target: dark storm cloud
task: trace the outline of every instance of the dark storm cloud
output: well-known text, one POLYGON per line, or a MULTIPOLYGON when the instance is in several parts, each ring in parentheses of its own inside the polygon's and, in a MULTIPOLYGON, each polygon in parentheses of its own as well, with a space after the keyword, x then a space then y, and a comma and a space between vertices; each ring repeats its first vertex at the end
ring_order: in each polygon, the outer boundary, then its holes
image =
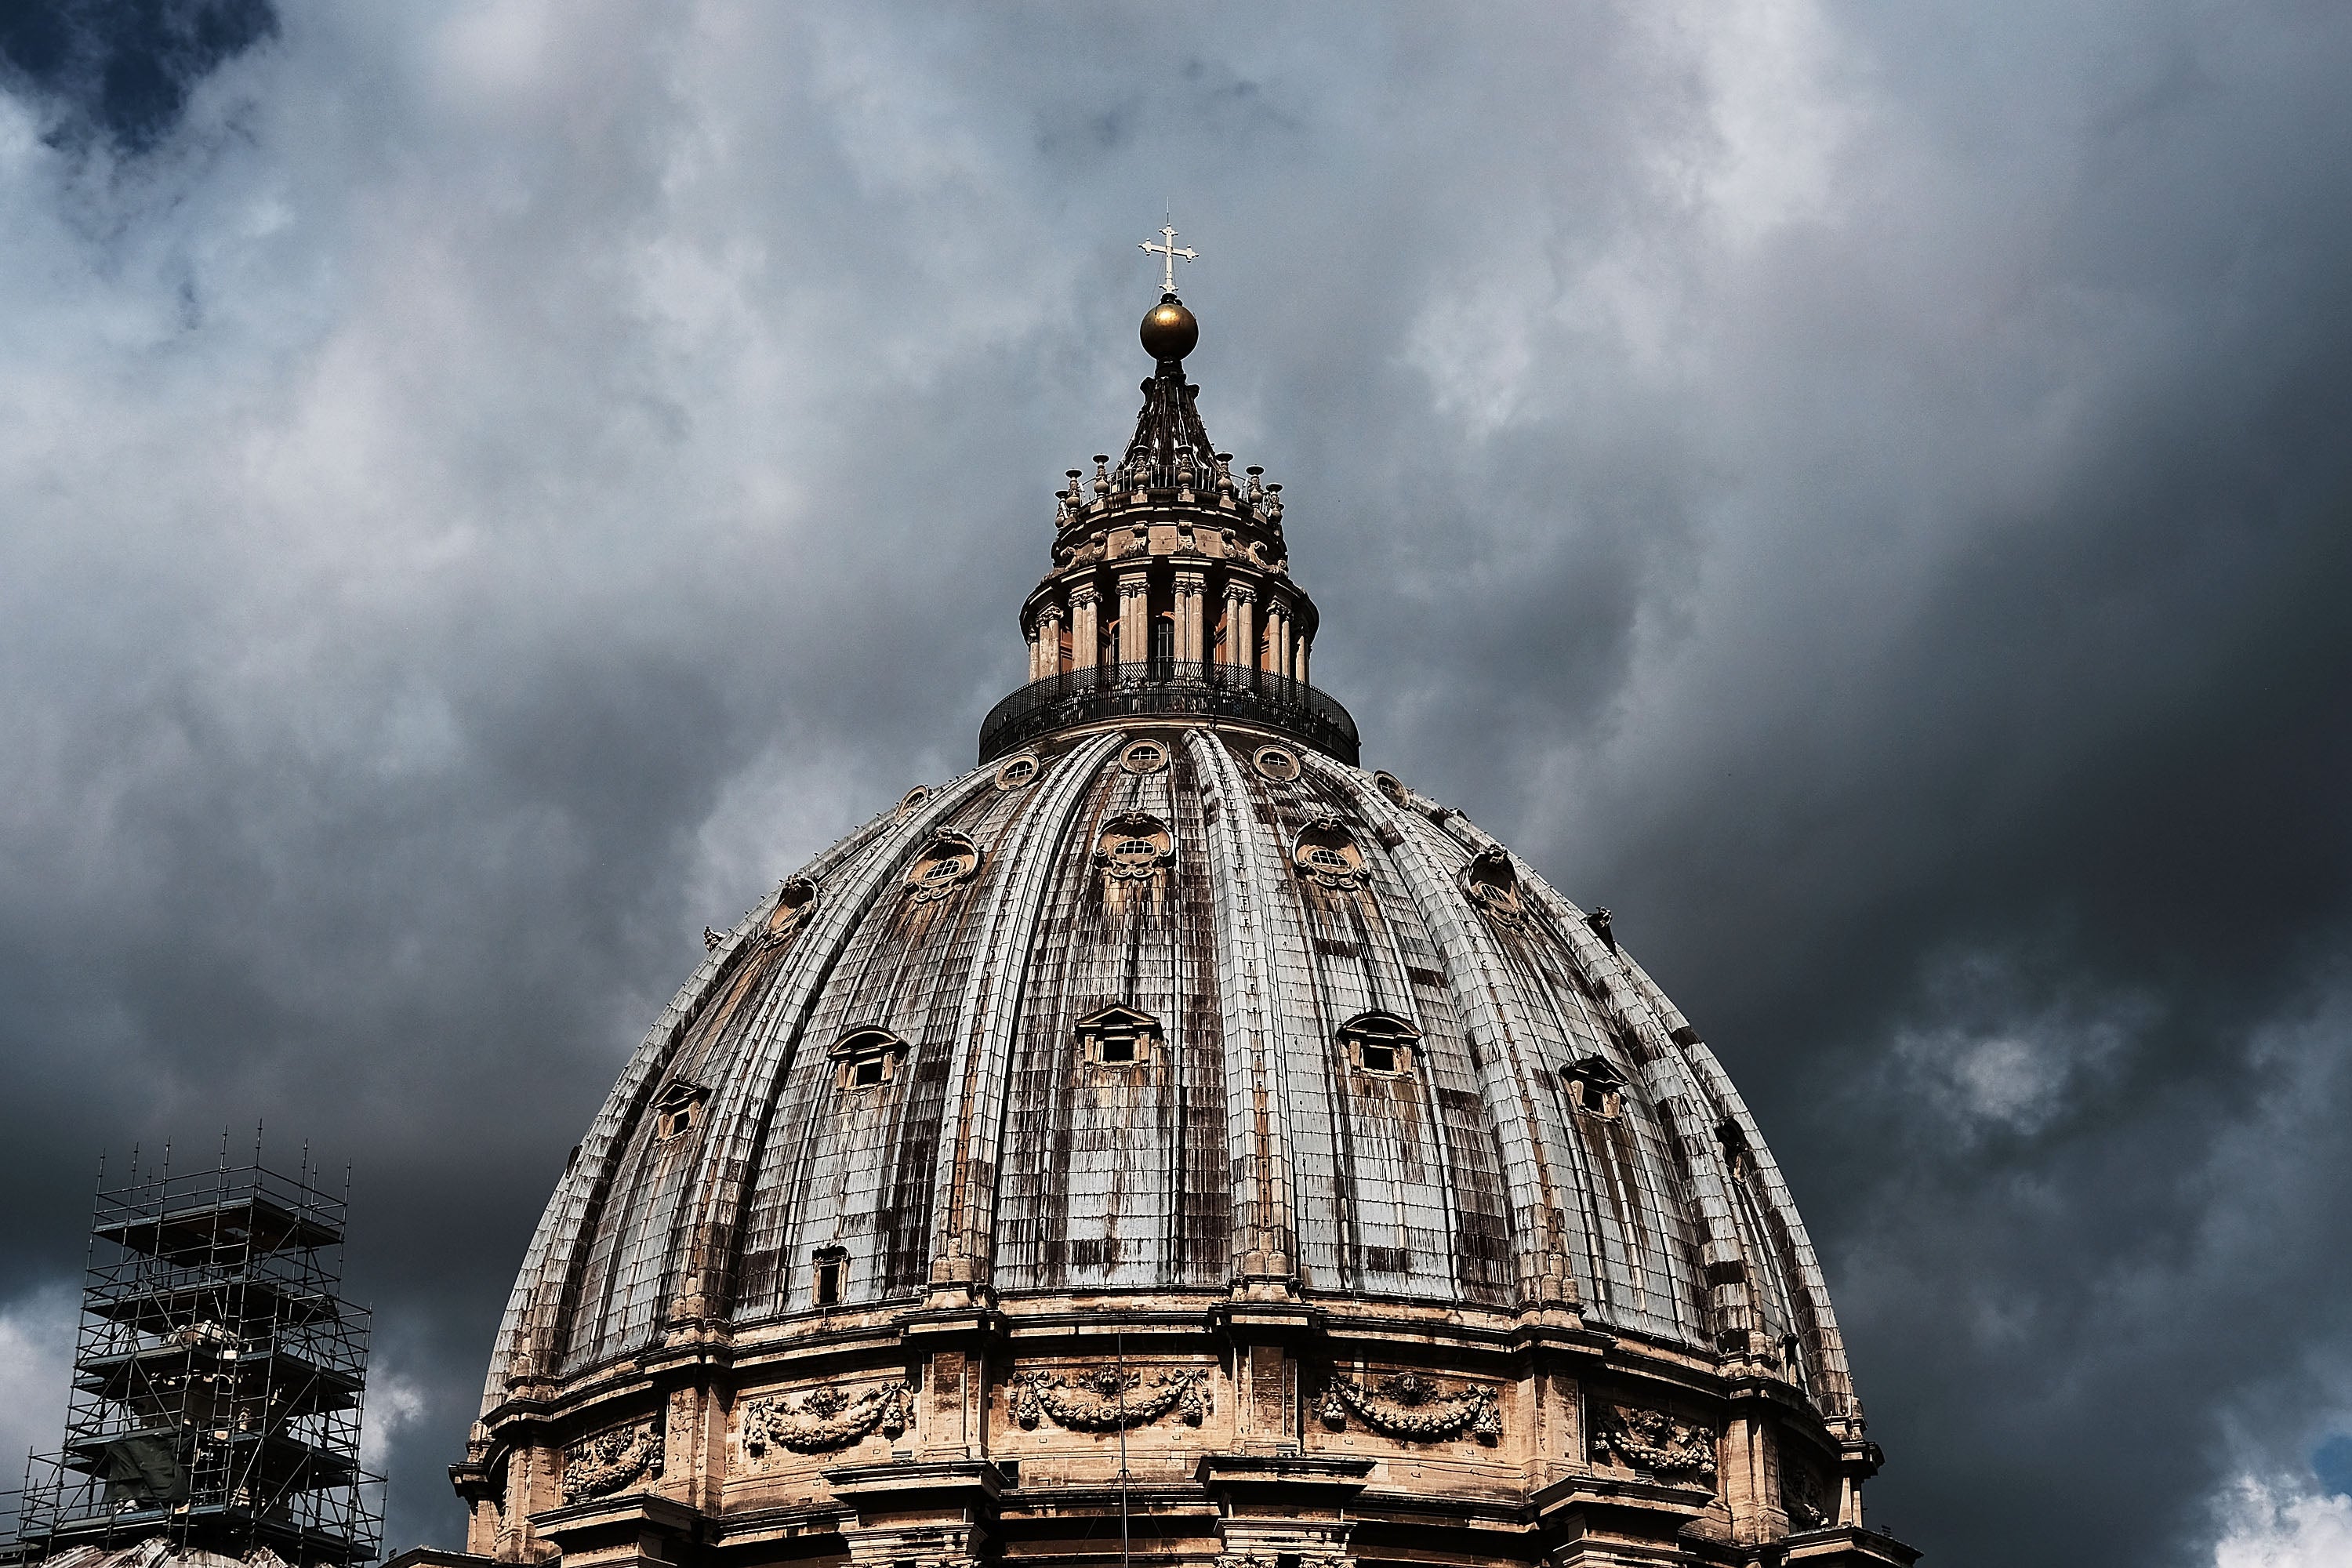
POLYGON ((2325 6, 1860 8, 1786 2, 1751 6, 1210 12, 446 6, 75 9, 63 53, 7 21, 0 131, 0 1082, 33 1116, 11 1137, 0 1263, 0 1437, 47 1437, 94 1152, 251 1125, 356 1164, 352 1274, 380 1314, 372 1422, 394 1477, 392 1543, 457 1536, 446 1483, 528 1226, 630 1043, 700 954, 697 938, 853 822, 966 763, 976 717, 1021 674, 1013 610, 1043 563, 1052 486, 1132 416, 1142 237, 1169 199, 1192 244, 1203 414, 1219 442, 1286 482, 1297 572, 1325 609, 1316 675, 1364 721, 1368 759, 1469 810, 1618 926, 1754 1100, 1822 1248, 1889 1470, 1870 1493, 1880 1518, 1945 1563, 2212 1562, 2217 1535, 2319 1560, 2352 1410, 2343 1254, 2352 1170, 2345 697, 2352 690, 2352 25, 2325 6), (80 181, 68 113, 123 151, 213 150, 99 195, 80 181), (104 60, 132 49, 178 87, 110 110, 104 60), (193 88, 236 55, 236 92, 193 88))
POLYGON ((10 0, 0 7, 0 83, 40 95, 55 111, 51 137, 68 146, 101 139, 126 154, 144 153, 178 125, 194 86, 220 64, 276 34, 278 20, 269 0, 10 0))

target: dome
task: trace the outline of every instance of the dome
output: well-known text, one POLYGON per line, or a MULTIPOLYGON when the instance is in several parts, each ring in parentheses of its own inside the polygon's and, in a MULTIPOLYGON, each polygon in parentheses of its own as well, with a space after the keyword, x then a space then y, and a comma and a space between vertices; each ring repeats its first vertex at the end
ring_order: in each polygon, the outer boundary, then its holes
POLYGON ((1588 1562, 1563 1542, 1729 1563, 1756 1542, 1814 1542, 1808 1563, 1908 1563, 1908 1552, 1861 1525, 1860 1483, 1875 1469, 1822 1271, 1765 1140, 1706 1044, 1618 942, 1606 910, 1581 909, 1464 816, 1359 763, 1353 721, 1306 679, 1316 611, 1288 575, 1278 489, 1211 450, 1180 365, 1162 362, 1125 458, 1058 493, 1052 569, 1022 610, 1033 679, 988 717, 976 768, 908 795, 815 858, 722 934, 645 1037, 561 1178, 514 1288, 459 1489, 474 1506, 474 1551, 512 1562, 599 1549, 599 1530, 665 1531, 749 1562, 1094 1560, 1112 1522, 1152 1513, 1150 1555, 1234 1568, 1333 1568, 1354 1560, 1588 1562))

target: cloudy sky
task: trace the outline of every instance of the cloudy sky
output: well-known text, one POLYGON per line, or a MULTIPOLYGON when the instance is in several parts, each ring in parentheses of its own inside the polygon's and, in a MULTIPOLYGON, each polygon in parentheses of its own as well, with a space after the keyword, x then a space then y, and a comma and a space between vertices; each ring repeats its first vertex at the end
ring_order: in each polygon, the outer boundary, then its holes
POLYGON ((1024 673, 1013 609, 1044 565, 1057 476, 1126 433, 1155 277, 1135 246, 1173 205, 1204 340, 1191 363, 1212 434, 1285 482, 1297 571, 1325 608, 1316 677, 1360 717, 1367 760, 1472 813, 1616 928, 1723 1054, 1772 1138, 1824 1256, 1886 1468, 1873 1517, 1945 1563, 2315 1565, 2352 1552, 2352 9, 2324 0, 1669 4, 1347 7, 16 0, 0 7, 0 1445, 54 1444, 97 1156, 215 1146, 225 1125, 353 1168, 352 1283, 379 1321, 370 1446, 392 1473, 390 1546, 461 1539, 446 1484, 528 1227, 626 1050, 720 924, 853 821, 969 763, 978 716, 1024 673))

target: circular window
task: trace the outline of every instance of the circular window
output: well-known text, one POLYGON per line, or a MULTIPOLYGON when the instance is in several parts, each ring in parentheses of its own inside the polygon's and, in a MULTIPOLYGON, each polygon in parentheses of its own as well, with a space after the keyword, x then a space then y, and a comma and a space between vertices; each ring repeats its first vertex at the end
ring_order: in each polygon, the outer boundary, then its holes
POLYGON ((928 785, 916 785, 904 795, 895 809, 894 817, 902 820, 919 808, 929 798, 931 792, 928 785))
POLYGON ((1402 806, 1409 804, 1409 791, 1395 775, 1383 770, 1375 772, 1373 776, 1376 786, 1383 795, 1393 804, 1402 806))
POLYGON ((1039 763, 1034 755, 1024 753, 1003 760, 996 770, 993 782, 999 789, 1007 791, 1022 787, 1034 781, 1039 771, 1039 763))
POLYGON ((1299 757, 1288 749, 1276 745, 1267 745, 1258 749, 1252 757, 1255 767, 1261 775, 1276 782, 1290 782, 1298 778, 1304 769, 1299 757))
POLYGON ((1121 766, 1130 773, 1147 774, 1156 772, 1167 763, 1169 754, 1166 746, 1155 741, 1137 741, 1126 747, 1121 755, 1121 766))

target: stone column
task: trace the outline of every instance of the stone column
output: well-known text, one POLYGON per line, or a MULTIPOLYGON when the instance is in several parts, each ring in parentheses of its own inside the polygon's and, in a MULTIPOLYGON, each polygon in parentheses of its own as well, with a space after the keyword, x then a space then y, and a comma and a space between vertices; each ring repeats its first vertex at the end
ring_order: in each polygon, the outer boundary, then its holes
POLYGON ((1145 571, 1139 569, 1123 574, 1118 580, 1119 658, 1122 663, 1141 663, 1150 658, 1149 581, 1145 571))
POLYGON ((1062 636, 1063 608, 1059 603, 1050 601, 1040 607, 1037 617, 1036 660, 1032 679, 1047 678, 1061 673, 1063 660, 1062 636))
POLYGON ((1290 609, 1286 600, 1276 599, 1269 603, 1267 613, 1267 631, 1265 661, 1269 673, 1285 678, 1289 677, 1290 609))
POLYGON ((1198 568, 1178 568, 1174 574, 1174 607, 1176 617, 1176 658, 1186 666, 1198 666, 1206 657, 1204 620, 1206 574, 1198 568))
POLYGON ((1302 684, 1308 683, 1310 641, 1302 634, 1297 640, 1296 665, 1296 679, 1302 684))
POLYGON ((1097 622, 1099 594, 1094 584, 1083 583, 1073 587, 1070 593, 1072 626, 1072 668, 1078 670, 1090 669, 1097 664, 1099 654, 1099 635, 1097 622))
POLYGON ((1240 668, 1250 668, 1255 661, 1255 592, 1250 586, 1238 583, 1229 583, 1226 589, 1226 663, 1240 668))

